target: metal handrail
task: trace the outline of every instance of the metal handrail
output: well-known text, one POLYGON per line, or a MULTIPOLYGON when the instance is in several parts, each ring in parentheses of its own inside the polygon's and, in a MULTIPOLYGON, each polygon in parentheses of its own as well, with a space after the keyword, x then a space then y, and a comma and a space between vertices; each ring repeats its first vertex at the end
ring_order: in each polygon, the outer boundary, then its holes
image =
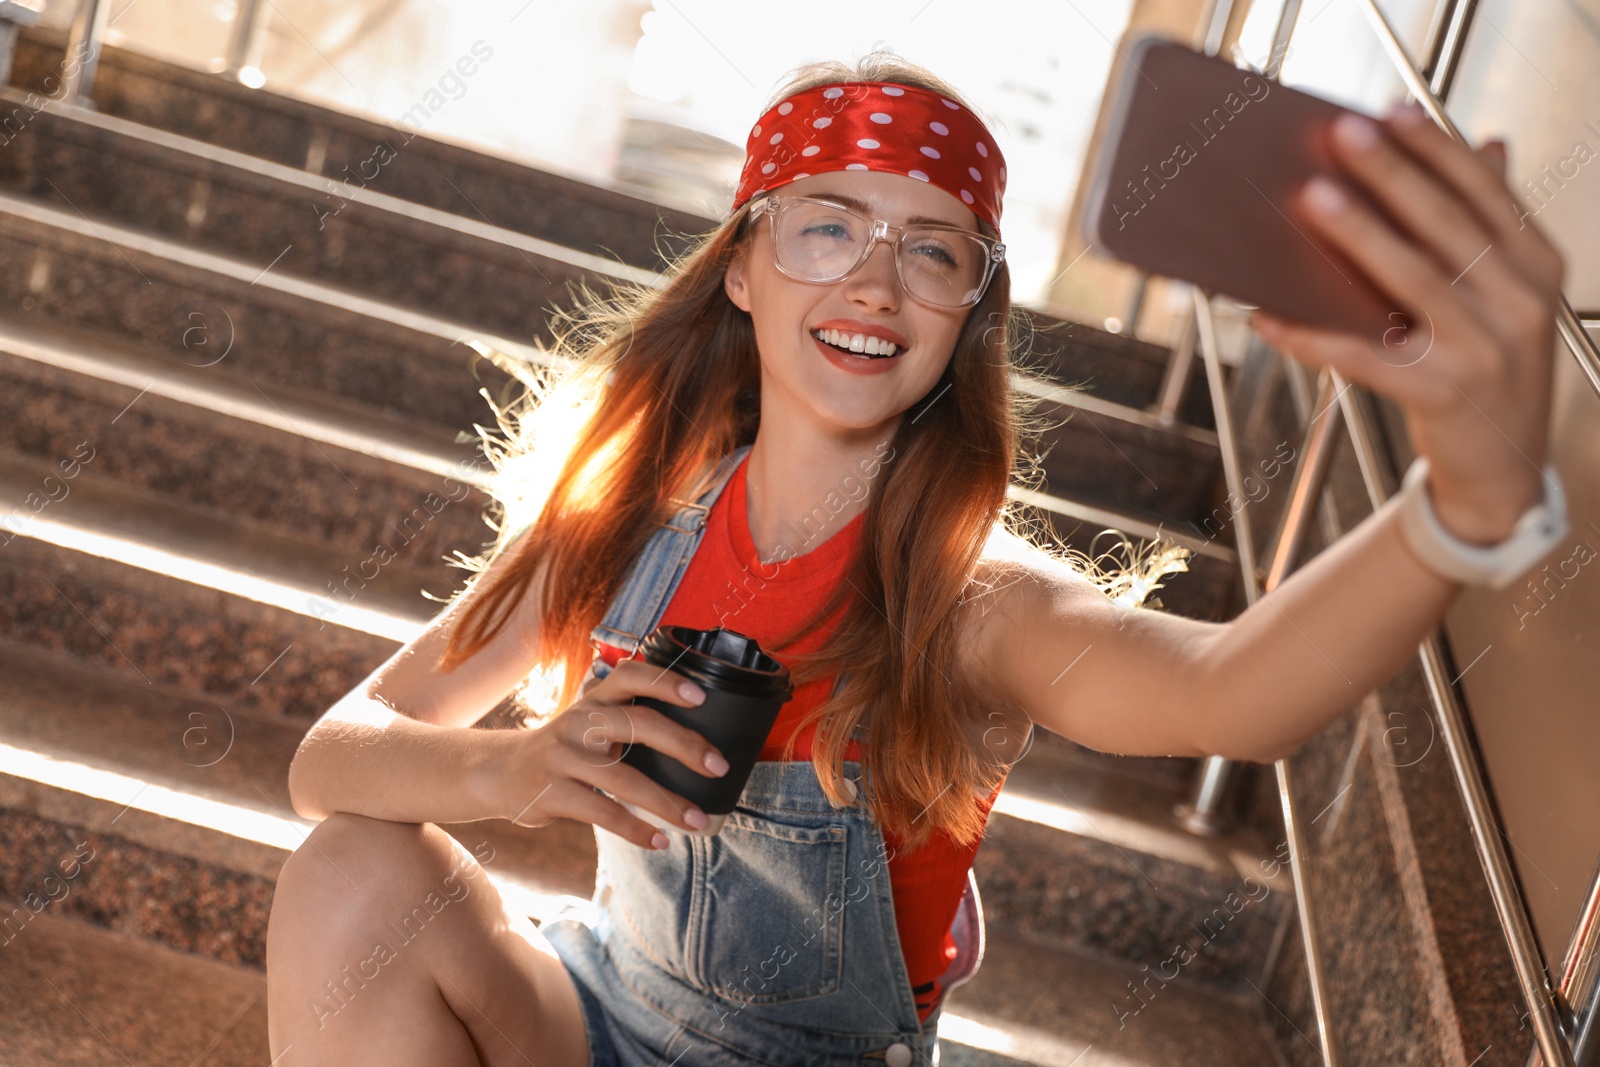
MULTIPOLYGON (((1570 953, 1562 987, 1553 989, 1489 801, 1482 770, 1466 736, 1465 715, 1444 670, 1442 642, 1437 631, 1423 645, 1424 668, 1450 758, 1467 807, 1475 843, 1532 1021, 1537 1045, 1535 1060, 1571 1067, 1575 1060, 1562 1014, 1569 1014, 1566 981, 1592 975, 1596 936, 1591 925, 1583 928, 1581 942, 1571 947, 1592 953, 1588 960, 1570 953)), ((1431 83, 1423 78, 1396 31, 1375 0, 1364 0, 1363 9, 1411 95, 1423 106, 1438 125, 1461 144, 1469 143, 1448 115, 1441 94, 1448 89, 1465 36, 1471 5, 1463 5, 1453 12, 1448 31, 1451 37, 1438 51, 1431 83)), ((1588 334, 1563 293, 1557 308, 1557 329, 1596 393, 1600 393, 1600 348, 1588 334)), ((1368 476, 1368 490, 1376 508, 1387 495, 1387 488, 1368 476)), ((1352 439, 1356 437, 1357 424, 1352 423, 1352 439)))
MULTIPOLYGON (((1281 520, 1265 582, 1259 583, 1252 537, 1243 506, 1235 520, 1235 537, 1247 607, 1272 590, 1292 568, 1314 500, 1320 493, 1332 453, 1338 421, 1332 415, 1334 400, 1332 375, 1324 371, 1319 381, 1318 398, 1305 432, 1304 461, 1297 465, 1292 481, 1290 501, 1281 520)), ((1340 1062, 1334 1037, 1316 911, 1311 900, 1304 835, 1293 800, 1292 773, 1287 759, 1278 759, 1274 766, 1286 836, 1308 981, 1325 1067, 1338 1067, 1340 1062)), ((1219 356, 1219 348, 1209 296, 1196 289, 1193 293, 1199 352, 1203 359, 1215 415, 1225 477, 1231 498, 1244 500, 1237 450, 1219 356)), ((1212 755, 1203 763, 1198 800, 1206 803, 1206 811, 1214 812, 1232 762, 1212 755)), ((1204 825, 1208 817, 1191 805, 1180 807, 1179 814, 1193 828, 1204 825)))
MULTIPOLYGON (((1210 834, 1218 833, 1222 800, 1233 765, 1231 761, 1213 755, 1204 760, 1198 773, 1188 801, 1180 807, 1180 814, 1186 826, 1195 833, 1210 834)), ((1278 79, 1301 8, 1301 0, 1286 0, 1274 28, 1273 41, 1262 76, 1274 81, 1278 79)), ((1223 37, 1214 8, 1206 44, 1219 50, 1223 37)), ((1243 548, 1240 552, 1241 565, 1247 569, 1247 585, 1256 581, 1253 552, 1243 548)), ((1235 527, 1236 542, 1241 533, 1248 539, 1248 523, 1243 517, 1247 504, 1241 504, 1235 527)), ((1223 449, 1225 470, 1231 448, 1231 441, 1223 449)), ((1239 487, 1230 479, 1228 483, 1230 493, 1237 492, 1239 487)), ((1247 500, 1240 495, 1234 499, 1247 500)), ((1237 465, 1237 455, 1232 460, 1237 465)))
MULTIPOLYGON (((1600 1055, 1600 973, 1600 894, 1600 871, 1597 871, 1570 940, 1558 987, 1571 1017, 1568 1033, 1573 1048, 1574 1060, 1581 1065, 1591 1063, 1600 1055)), ((1536 1050, 1529 1058, 1530 1067, 1537 1067, 1540 1055, 1536 1050)))
MULTIPOLYGON (((1439 723, 1439 730, 1466 809, 1473 839, 1533 1022, 1536 1038, 1549 1063, 1573 1067, 1572 1053, 1562 1032, 1555 1005, 1557 1001, 1550 988, 1527 915, 1515 886, 1515 876, 1501 838, 1482 772, 1472 747, 1464 712, 1446 669, 1443 643, 1437 628, 1420 645, 1423 674, 1439 723)), ((1357 393, 1336 374, 1341 386, 1341 398, 1345 419, 1373 508, 1382 507, 1392 494, 1357 393)))
MULTIPOLYGON (((1419 648, 1424 674, 1466 810, 1477 851, 1530 1014, 1542 1062, 1567 1066, 1574 1062, 1570 1036, 1584 1052, 1597 1035, 1593 1001, 1600 1001, 1600 880, 1592 891, 1565 965, 1560 992, 1552 989, 1507 854, 1500 842, 1482 772, 1467 734, 1466 718, 1448 678, 1440 633, 1436 630, 1419 648), (1571 1035, 1562 1032, 1563 1008, 1574 1000, 1586 1001, 1586 1014, 1576 1019, 1571 1035)), ((1310 905, 1301 882, 1301 850, 1293 839, 1298 833, 1286 765, 1279 761, 1278 782, 1293 859, 1310 977, 1326 1063, 1333 1064, 1328 1017, 1318 985, 1322 984, 1315 924, 1304 921, 1310 905)), ((1453 138, 1465 142, 1433 88, 1419 73, 1375 0, 1365 0, 1363 7, 1412 94, 1453 138)), ((1345 417, 1375 511, 1391 493, 1378 468, 1378 457, 1357 395, 1335 375, 1345 417)), ((1600 351, 1563 294, 1557 310, 1557 327, 1592 388, 1600 392, 1600 351)), ((1434 62, 1434 84, 1447 91, 1466 33, 1471 6, 1453 2, 1434 62)), ((1226 761, 1207 760, 1195 786, 1194 804, 1201 825, 1215 812, 1227 771, 1226 761)), ((1281 13, 1266 74, 1276 77, 1300 4, 1290 0, 1281 13)), ((1310 508, 1302 506, 1291 516, 1287 510, 1274 560, 1292 558, 1310 508)), ((1237 493, 1237 457, 1229 469, 1235 441, 1226 425, 1226 398, 1218 406, 1218 427, 1230 493, 1237 493)), ((1240 516, 1234 533, 1244 538, 1239 560, 1245 570, 1246 598, 1254 587, 1248 520, 1240 516)), ((1221 388, 1221 378, 1208 359, 1208 378, 1213 378, 1213 401, 1221 388)), ((1202 332, 1202 354, 1214 356, 1214 337, 1202 332)), ((1275 564, 1268 579, 1283 574, 1275 564)), ((1306 485, 1317 485, 1321 478, 1307 478, 1306 485)))

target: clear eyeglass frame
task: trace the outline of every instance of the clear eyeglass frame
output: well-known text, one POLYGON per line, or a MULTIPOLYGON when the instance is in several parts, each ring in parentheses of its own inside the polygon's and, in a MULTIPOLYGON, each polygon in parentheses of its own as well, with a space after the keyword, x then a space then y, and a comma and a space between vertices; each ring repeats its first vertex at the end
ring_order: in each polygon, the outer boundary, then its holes
POLYGON ((907 226, 896 226, 881 218, 872 218, 830 200, 772 194, 764 194, 751 203, 749 210, 752 223, 764 213, 769 219, 774 262, 780 272, 797 280, 815 284, 835 283, 851 276, 864 264, 880 240, 892 245, 898 281, 902 289, 922 302, 935 306, 955 308, 971 307, 981 300, 1005 256, 1006 245, 978 232, 954 226, 926 223, 907 226), (788 206, 797 203, 816 204, 851 215, 870 226, 868 239, 855 262, 835 277, 822 279, 799 276, 785 268, 777 254, 779 218, 788 206), (959 234, 976 240, 988 249, 983 276, 967 301, 953 305, 929 299, 908 288, 901 264, 901 252, 907 230, 914 231, 932 230, 959 234))

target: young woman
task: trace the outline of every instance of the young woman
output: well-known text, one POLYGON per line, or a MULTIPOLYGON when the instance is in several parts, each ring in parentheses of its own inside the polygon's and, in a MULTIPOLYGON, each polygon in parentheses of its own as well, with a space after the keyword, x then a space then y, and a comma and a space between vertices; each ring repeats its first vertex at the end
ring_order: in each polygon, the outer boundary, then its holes
POLYGON ((971 970, 958 912, 990 804, 1035 723, 1103 752, 1272 760, 1289 753, 1409 660, 1467 577, 1491 573, 1468 552, 1502 543, 1556 480, 1542 477, 1560 258, 1534 226, 1523 226, 1503 179, 1504 149, 1465 150, 1411 109, 1336 131, 1341 176, 1384 208, 1383 218, 1323 181, 1302 191, 1303 225, 1434 325, 1428 356, 1401 368, 1359 340, 1255 316, 1265 339, 1311 366, 1331 366, 1401 404, 1427 476, 1229 624, 1189 620, 1139 606, 1139 594, 1176 564, 1167 556, 1108 580, 1028 536, 1005 501, 1028 420, 1010 386, 1009 283, 998 232, 1005 163, 982 121, 949 85, 889 55, 803 68, 754 125, 732 214, 669 272, 667 284, 591 310, 588 339, 562 338, 573 370, 529 404, 500 460, 507 519, 477 578, 434 622, 313 727, 290 769, 295 810, 321 822, 281 871, 268 934, 271 1054, 287 1063, 634 1065, 929 1063, 944 991, 971 970), (660 624, 738 630, 790 667, 794 688, 733 814, 714 838, 690 834, 706 816, 619 759, 625 743, 642 743, 712 777, 726 765, 704 738, 633 699, 696 704, 688 678, 638 659, 638 641, 660 624), (540 827, 558 816, 593 823, 600 852, 596 923, 532 923, 503 906, 479 861, 433 824, 497 818, 540 827), (542 669, 553 686, 536 726, 494 731, 467 728, 542 669), (390 918, 431 901, 427 933, 395 945, 390 918))

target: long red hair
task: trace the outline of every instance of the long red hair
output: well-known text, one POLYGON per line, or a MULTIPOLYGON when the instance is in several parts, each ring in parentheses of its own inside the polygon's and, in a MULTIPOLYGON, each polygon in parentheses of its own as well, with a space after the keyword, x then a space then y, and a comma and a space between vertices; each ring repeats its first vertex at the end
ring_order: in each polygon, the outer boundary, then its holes
MULTIPOLYGON (((1024 750, 1030 723, 1020 709, 1002 706, 982 680, 959 669, 964 616, 1020 566, 1070 566, 1108 594, 1136 604, 1169 572, 1184 569, 1185 550, 1165 542, 1139 564, 1103 572, 1098 562, 1058 545, 1007 491, 1009 482, 1038 488, 1044 476, 1021 442, 1042 430, 1025 393, 1012 389, 1014 322, 1008 269, 1002 264, 982 300, 971 309, 942 379, 902 419, 871 490, 858 546, 843 581, 815 617, 843 619, 813 655, 783 654, 798 632, 769 650, 789 667, 794 685, 846 670, 846 683, 800 724, 818 723, 811 758, 822 786, 837 805, 854 799, 840 780, 847 743, 859 722, 867 724, 860 751, 875 784, 872 801, 878 824, 914 849, 936 828, 967 845, 983 833, 984 818, 972 798, 987 797, 1024 750)), ((537 669, 560 675, 542 700, 524 705, 540 720, 572 704, 594 656, 590 637, 656 525, 680 507, 717 459, 756 438, 761 367, 751 318, 729 300, 722 285, 729 260, 751 233, 747 204, 673 261, 661 286, 621 285, 605 298, 589 292, 579 312, 558 312, 552 365, 534 370, 507 362, 528 389, 496 414, 504 438, 485 437, 501 517, 495 545, 461 564, 479 573, 508 549, 515 555, 495 581, 461 590, 479 599, 453 632, 436 670, 451 670, 490 640, 537 573, 545 574, 537 669)), ((833 61, 801 67, 763 109, 798 91, 824 84, 885 80, 932 90, 966 104, 951 85, 891 53, 876 52, 853 67, 833 61)))

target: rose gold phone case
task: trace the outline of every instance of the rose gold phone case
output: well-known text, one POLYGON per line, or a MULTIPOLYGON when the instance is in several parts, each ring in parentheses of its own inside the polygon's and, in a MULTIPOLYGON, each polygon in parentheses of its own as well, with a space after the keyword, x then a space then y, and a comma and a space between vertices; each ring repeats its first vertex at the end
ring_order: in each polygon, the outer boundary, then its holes
POLYGON ((1106 140, 1085 204, 1081 227, 1089 247, 1155 274, 1180 279, 1291 319, 1375 337, 1407 321, 1394 301, 1384 296, 1330 246, 1315 241, 1289 205, 1292 192, 1311 174, 1336 170, 1324 145, 1328 125, 1347 109, 1156 35, 1145 35, 1131 46, 1116 92, 1106 140))

